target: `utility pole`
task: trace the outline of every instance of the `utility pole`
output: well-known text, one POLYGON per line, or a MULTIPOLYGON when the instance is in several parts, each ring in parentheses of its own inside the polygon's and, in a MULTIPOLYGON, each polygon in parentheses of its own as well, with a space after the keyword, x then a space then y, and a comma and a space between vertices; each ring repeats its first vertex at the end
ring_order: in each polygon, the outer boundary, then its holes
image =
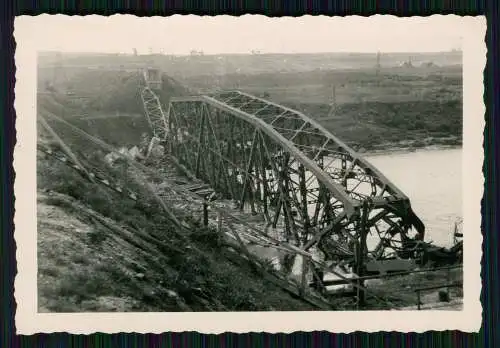
POLYGON ((378 77, 380 73, 381 63, 380 65, 380 60, 381 56, 380 52, 381 51, 377 52, 376 61, 376 74, 378 77))
POLYGON ((380 84, 380 75, 381 65, 380 61, 381 55, 380 51, 377 52, 376 63, 376 85, 379 86, 380 84))
POLYGON ((330 106, 330 110, 328 116, 329 117, 333 117, 336 111, 336 87, 333 83, 331 87, 332 88, 332 92, 330 106))

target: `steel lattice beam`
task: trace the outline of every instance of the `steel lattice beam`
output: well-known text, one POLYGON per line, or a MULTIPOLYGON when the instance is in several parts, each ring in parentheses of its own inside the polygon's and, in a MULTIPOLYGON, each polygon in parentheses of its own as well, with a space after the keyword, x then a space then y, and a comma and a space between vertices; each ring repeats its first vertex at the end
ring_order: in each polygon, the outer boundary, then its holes
POLYGON ((146 117, 151 129, 154 136, 159 138, 163 140, 167 138, 168 132, 168 112, 164 113, 162 108, 161 103, 157 95, 150 88, 146 86, 141 91, 141 96, 145 112, 146 117))
POLYGON ((254 213, 262 213, 273 227, 282 226, 284 239, 292 241, 306 250, 316 244, 328 259, 339 260, 352 259, 359 237, 363 202, 369 201, 366 219, 366 226, 373 241, 365 251, 370 257, 378 259, 386 257, 392 252, 408 257, 415 240, 411 235, 412 227, 419 233, 416 239, 423 238, 424 226, 412 210, 408 197, 374 167, 313 120, 295 110, 237 91, 208 96, 172 99, 169 106, 170 147, 173 155, 200 178, 209 183, 220 194, 239 203, 241 207, 248 206, 254 213))

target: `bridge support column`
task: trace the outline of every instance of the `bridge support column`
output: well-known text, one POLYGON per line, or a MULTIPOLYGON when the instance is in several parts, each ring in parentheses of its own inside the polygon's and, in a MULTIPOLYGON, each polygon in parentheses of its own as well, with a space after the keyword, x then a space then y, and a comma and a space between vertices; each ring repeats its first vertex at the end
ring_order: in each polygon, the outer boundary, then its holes
MULTIPOLYGON (((368 208, 368 201, 364 200, 362 208, 362 212, 360 224, 360 237, 359 242, 356 243, 356 272, 359 278, 364 277, 365 263, 364 259, 366 248, 367 230, 366 225, 369 211, 368 208)), ((358 285, 357 290, 358 308, 363 308, 366 304, 366 300, 364 287, 364 280, 358 280, 357 285, 358 285)))
POLYGON ((208 206, 207 202, 204 202, 203 205, 203 224, 204 226, 208 226, 208 206))
POLYGON ((222 221, 223 217, 221 213, 219 211, 217 221, 217 229, 219 233, 222 233, 222 221))
POLYGON ((300 290, 300 294, 301 296, 305 296, 306 291, 307 287, 307 273, 309 269, 310 264, 310 260, 305 256, 302 256, 301 283, 300 290))

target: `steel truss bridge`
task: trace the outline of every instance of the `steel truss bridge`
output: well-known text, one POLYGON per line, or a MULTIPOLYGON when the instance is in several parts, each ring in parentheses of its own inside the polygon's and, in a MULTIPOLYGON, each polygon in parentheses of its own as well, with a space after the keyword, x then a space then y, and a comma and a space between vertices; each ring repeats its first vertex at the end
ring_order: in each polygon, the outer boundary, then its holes
POLYGON ((163 131, 170 153, 174 157, 197 177, 208 183, 220 196, 237 202, 242 210, 246 207, 253 213, 261 215, 275 229, 280 221, 284 227, 282 235, 284 240, 306 250, 316 246, 328 260, 344 261, 354 256, 355 246, 363 244, 361 233, 364 229, 367 238, 364 253, 367 258, 377 260, 395 256, 408 257, 416 241, 424 237, 424 225, 412 210, 409 198, 378 170, 345 144, 312 119, 297 111, 239 91, 232 91, 217 94, 183 98, 172 98, 164 121, 168 124, 168 130, 163 131))
MULTIPOLYGON (((177 212, 166 204, 166 200, 192 202, 210 208, 213 220, 217 221, 219 231, 231 236, 249 260, 253 259, 247 245, 251 242, 302 258, 301 280, 297 294, 317 304, 318 298, 307 290, 306 275, 330 272, 359 289, 367 291, 362 282, 355 282, 338 273, 337 266, 349 265, 360 276, 367 273, 359 266, 365 261, 382 261, 395 258, 411 259, 418 258, 420 241, 424 238, 425 226, 412 210, 409 198, 377 169, 348 146, 311 118, 297 111, 240 91, 230 91, 207 95, 171 98, 165 109, 145 74, 146 85, 142 87, 141 94, 147 120, 154 138, 159 139, 167 148, 166 158, 172 160, 193 182, 206 184, 202 193, 181 185, 165 176, 167 194, 151 192, 173 221, 180 224, 177 212), (233 202, 243 214, 232 213, 222 202, 233 202), (319 250, 322 256, 319 260, 315 256, 319 250), (210 193, 211 200, 207 199, 205 190, 210 193), (213 192, 217 199, 213 202, 213 192)), ((92 180, 103 184, 131 199, 137 199, 137 194, 86 171, 59 138, 67 157, 58 155, 56 151, 41 147, 42 151, 66 163, 92 180)), ((125 160, 141 171, 157 179, 161 177, 159 168, 149 168, 125 156, 125 160)), ((89 140, 121 156, 121 154, 100 140, 69 125, 89 140)), ((288 281, 281 279, 284 287, 290 287, 288 281)))

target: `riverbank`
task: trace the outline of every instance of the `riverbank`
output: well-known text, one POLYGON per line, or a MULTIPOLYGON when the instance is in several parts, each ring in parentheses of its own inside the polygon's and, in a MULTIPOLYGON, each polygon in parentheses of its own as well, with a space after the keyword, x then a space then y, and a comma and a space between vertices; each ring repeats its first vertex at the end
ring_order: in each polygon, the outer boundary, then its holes
POLYGON ((381 156, 385 155, 398 154, 402 154, 415 152, 426 151, 436 151, 443 150, 462 149, 462 144, 453 145, 449 145, 440 143, 436 143, 436 144, 416 146, 416 145, 406 146, 398 144, 384 144, 384 146, 380 145, 379 148, 372 149, 368 150, 363 149, 358 151, 362 156, 367 157, 381 156))

